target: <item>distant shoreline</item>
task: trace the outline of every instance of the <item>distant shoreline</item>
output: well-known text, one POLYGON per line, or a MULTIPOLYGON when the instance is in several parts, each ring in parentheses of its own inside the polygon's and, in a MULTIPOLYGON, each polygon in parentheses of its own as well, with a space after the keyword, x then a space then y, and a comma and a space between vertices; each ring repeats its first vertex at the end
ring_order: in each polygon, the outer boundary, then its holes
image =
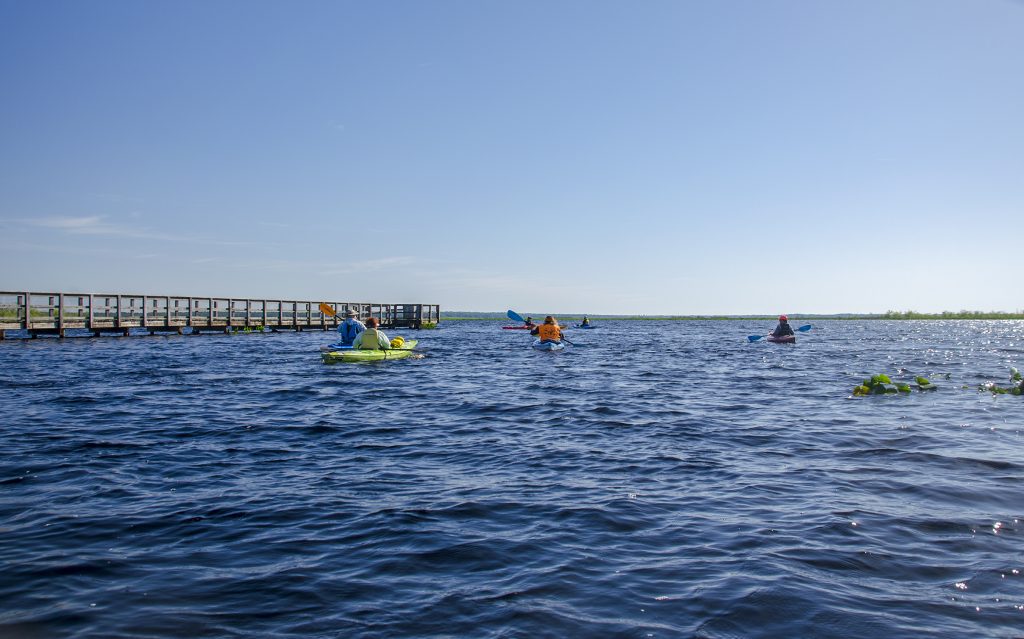
MULTIPOLYGON (((883 314, 838 314, 834 315, 796 314, 790 315, 791 320, 807 321, 820 320, 1024 320, 1024 311, 1014 312, 975 312, 971 311, 935 313, 899 312, 891 311, 883 314)), ((662 315, 587 315, 592 321, 607 320, 651 320, 674 321, 777 321, 777 315, 702 315, 698 316, 662 315)), ((503 321, 511 321, 502 313, 484 313, 456 312, 449 316, 442 312, 440 319, 446 321, 488 320, 503 321)), ((557 319, 566 321, 581 320, 583 315, 556 315, 557 319)), ((544 317, 540 313, 535 318, 544 317)), ((519 313, 524 316, 528 314, 519 313)))

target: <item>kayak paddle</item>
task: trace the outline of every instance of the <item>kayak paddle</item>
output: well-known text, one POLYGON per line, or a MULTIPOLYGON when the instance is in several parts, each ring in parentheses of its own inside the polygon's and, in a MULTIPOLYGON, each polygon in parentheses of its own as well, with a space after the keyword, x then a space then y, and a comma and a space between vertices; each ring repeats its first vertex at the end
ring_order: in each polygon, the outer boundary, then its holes
MULTIPOLYGON (((748 341, 753 342, 759 340, 767 336, 759 335, 752 335, 748 336, 748 341)), ((805 332, 809 331, 812 327, 812 325, 804 325, 797 328, 796 330, 801 332, 805 332)))
POLYGON ((325 303, 320 303, 319 310, 324 314, 330 317, 334 317, 337 316, 337 312, 330 306, 325 303))

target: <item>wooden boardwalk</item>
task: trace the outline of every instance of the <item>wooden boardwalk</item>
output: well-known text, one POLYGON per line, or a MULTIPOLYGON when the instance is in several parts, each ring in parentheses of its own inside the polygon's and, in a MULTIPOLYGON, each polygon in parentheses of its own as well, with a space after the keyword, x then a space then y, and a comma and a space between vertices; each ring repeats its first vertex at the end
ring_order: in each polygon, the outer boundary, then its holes
POLYGON ((29 336, 52 335, 64 337, 71 331, 73 335, 130 334, 229 332, 241 330, 299 331, 306 330, 333 330, 343 320, 347 310, 354 310, 359 318, 377 317, 385 328, 420 328, 423 324, 439 322, 440 306, 435 304, 390 304, 384 303, 293 300, 245 299, 238 298, 111 294, 0 292, 0 341, 6 331, 27 331, 29 336), (320 309, 322 303, 335 310, 337 317, 331 317, 320 309))

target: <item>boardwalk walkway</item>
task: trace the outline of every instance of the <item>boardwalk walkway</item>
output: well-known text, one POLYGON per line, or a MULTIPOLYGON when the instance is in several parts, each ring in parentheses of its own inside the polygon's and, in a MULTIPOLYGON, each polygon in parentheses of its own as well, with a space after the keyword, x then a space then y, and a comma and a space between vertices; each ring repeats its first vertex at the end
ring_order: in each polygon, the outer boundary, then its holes
POLYGON ((398 304, 363 302, 309 301, 148 295, 17 292, 0 292, 0 341, 6 331, 27 331, 30 336, 78 334, 151 334, 162 332, 193 333, 252 329, 301 331, 334 329, 349 309, 355 310, 359 318, 377 317, 386 328, 420 328, 423 324, 439 322, 440 306, 435 304, 398 304), (321 310, 321 303, 331 307, 338 314, 333 318, 321 310))

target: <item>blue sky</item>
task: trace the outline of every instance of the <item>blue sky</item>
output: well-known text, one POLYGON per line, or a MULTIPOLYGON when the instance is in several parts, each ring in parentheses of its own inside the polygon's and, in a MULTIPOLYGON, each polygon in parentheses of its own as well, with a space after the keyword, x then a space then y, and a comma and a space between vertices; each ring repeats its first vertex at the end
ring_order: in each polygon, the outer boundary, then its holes
POLYGON ((436 2, 47 1, 0 0, 0 290, 60 290, 440 303, 444 309, 582 313, 800 313, 1021 309, 1020 260, 1024 213, 1024 3, 1008 0, 820 0, 436 2))

